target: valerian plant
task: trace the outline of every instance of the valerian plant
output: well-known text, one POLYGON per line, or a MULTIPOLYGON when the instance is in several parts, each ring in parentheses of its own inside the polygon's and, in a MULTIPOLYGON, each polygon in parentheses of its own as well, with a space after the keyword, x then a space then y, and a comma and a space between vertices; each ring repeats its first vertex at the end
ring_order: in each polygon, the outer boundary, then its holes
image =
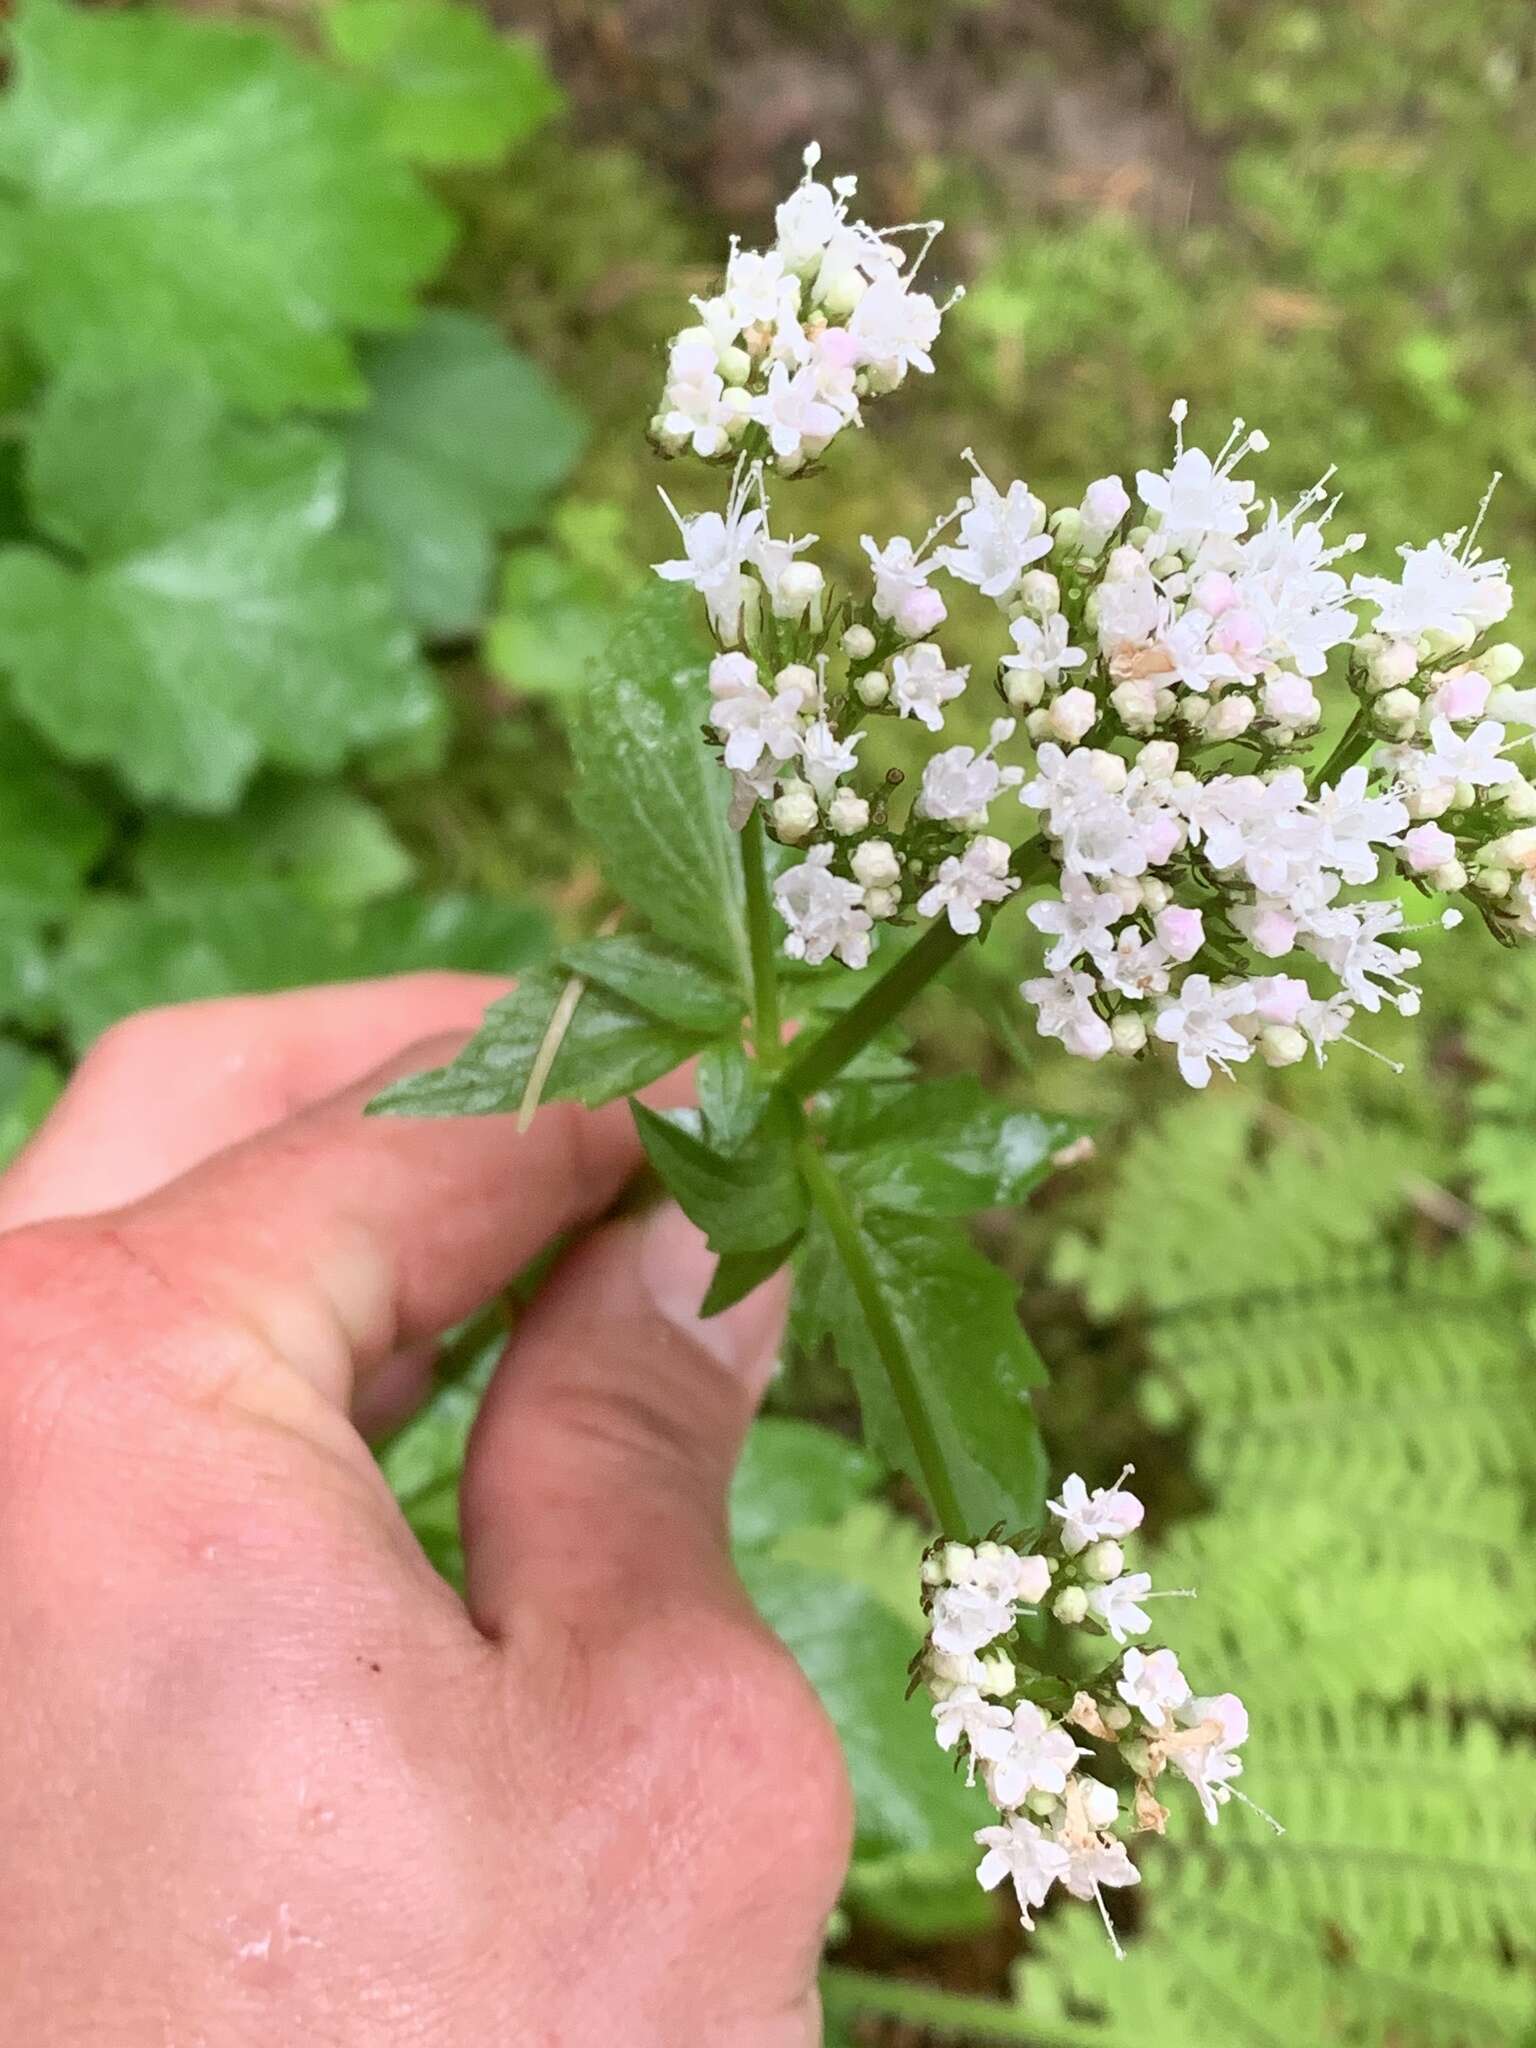
POLYGON ((1478 552, 1477 528, 1404 549, 1398 578, 1341 574, 1363 536, 1330 541, 1329 477, 1283 508, 1239 473, 1268 443, 1240 422, 1215 457, 1185 442, 1182 402, 1167 468, 1099 479, 1053 515, 1021 479, 1000 488, 969 449, 964 492, 923 538, 866 535, 870 587, 842 590, 810 557, 816 538, 776 528, 768 487, 815 472, 881 396, 931 370, 946 310, 919 282, 938 224, 875 229, 853 216, 854 180, 820 181, 815 148, 764 252, 733 246, 721 286, 671 343, 652 445, 722 472, 723 504, 674 517, 682 552, 657 567, 670 591, 638 612, 594 680, 575 735, 582 816, 637 924, 578 944, 503 1000, 453 1065, 395 1086, 380 1107, 403 1113, 530 1113, 546 1096, 604 1103, 696 1057, 697 1107, 633 1113, 654 1169, 720 1255, 704 1312, 720 1311, 794 1258, 798 1335, 830 1339, 855 1379, 870 1440, 924 1491, 941 1530, 921 1571, 928 1638, 912 1669, 929 1694, 938 1742, 982 1782, 1001 1818, 979 1832, 983 1886, 1011 1878, 1025 1922, 1056 1885, 1085 1900, 1138 1879, 1124 1838, 1165 1827, 1160 1790, 1182 1776, 1211 1822, 1234 1794, 1248 1719, 1233 1693, 1196 1693, 1172 1650, 1151 1643, 1150 1578, 1125 1566, 1143 1506, 1120 1482, 1093 1491, 1074 1473, 1050 1502, 1027 1396, 1042 1374, 1008 1283, 969 1243, 965 1214, 1025 1198, 1073 1133, 995 1100, 974 1080, 914 1081, 890 1034, 911 1001, 1016 898, 1047 943, 1043 972, 1021 986, 1039 1032, 1081 1058, 1171 1059, 1192 1088, 1253 1058, 1284 1067, 1348 1042, 1359 1015, 1417 1008, 1404 896, 1461 894, 1503 942, 1536 934, 1536 790, 1520 768, 1536 695, 1511 688, 1521 655, 1489 639, 1512 603, 1505 565, 1478 552), (942 576, 991 600, 1003 623, 988 744, 944 744, 946 715, 979 687, 944 651, 942 576), (909 722, 933 742, 915 786, 873 761, 880 724, 909 722), (1348 730, 1313 769, 1330 669, 1355 699, 1348 730), (679 600, 697 598, 707 641, 679 600))

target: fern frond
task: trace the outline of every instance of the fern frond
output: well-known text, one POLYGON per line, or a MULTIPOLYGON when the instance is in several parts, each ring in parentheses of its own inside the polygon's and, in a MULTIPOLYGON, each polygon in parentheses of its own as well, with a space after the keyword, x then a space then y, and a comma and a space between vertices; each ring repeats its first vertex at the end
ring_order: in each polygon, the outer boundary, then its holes
POLYGON ((1531 1018, 1536 1012, 1536 961, 1518 951, 1506 960, 1490 994, 1473 1012, 1467 1030, 1468 1049, 1486 1072, 1471 1092, 1471 1119, 1463 1151, 1463 1163, 1471 1176, 1479 1200, 1490 1209, 1508 1215, 1527 1238, 1536 1239, 1536 1065, 1531 1056, 1531 1018))

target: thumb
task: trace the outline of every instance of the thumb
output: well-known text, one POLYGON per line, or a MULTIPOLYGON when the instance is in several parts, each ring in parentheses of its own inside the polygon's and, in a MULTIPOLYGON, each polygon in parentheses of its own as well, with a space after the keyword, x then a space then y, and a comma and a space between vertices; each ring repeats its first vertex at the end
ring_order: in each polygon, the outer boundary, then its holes
POLYGON ((651 1602, 662 1578, 672 1598, 733 1606, 745 1601, 728 1561, 725 1503, 744 1436, 775 1364, 787 1304, 788 1276, 780 1274, 723 1314, 705 1321, 696 1313, 716 1264, 700 1233, 669 1203, 645 1217, 614 1224, 587 1239, 556 1270, 518 1331, 483 1404, 465 1466, 462 1507, 470 1609, 493 1635, 555 1601, 614 1611, 644 1582, 651 1602))

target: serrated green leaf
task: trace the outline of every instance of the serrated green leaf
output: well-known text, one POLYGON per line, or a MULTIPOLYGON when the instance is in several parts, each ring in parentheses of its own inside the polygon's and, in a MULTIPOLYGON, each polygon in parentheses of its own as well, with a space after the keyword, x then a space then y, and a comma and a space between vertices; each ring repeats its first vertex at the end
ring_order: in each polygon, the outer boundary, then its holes
POLYGON ((659 1113, 636 1101, 630 1106, 649 1161, 686 1214, 707 1236, 710 1248, 720 1254, 778 1249, 797 1237, 807 1217, 806 1198, 794 1157, 793 1140, 788 1118, 769 1117, 757 1125, 743 1147, 730 1151, 719 1149, 704 1135, 699 1112, 684 1110, 659 1113))
MULTIPOLYGON (((1005 1274, 983 1257, 957 1224, 868 1211, 857 1220, 859 1241, 906 1350, 971 1534, 980 1535, 1000 1523, 1015 1530, 1036 1521, 1044 1498, 1048 1470, 1028 1394, 1046 1378, 1039 1357, 1019 1321, 1013 1287, 1005 1274)), ((819 1217, 810 1226, 801 1257, 795 1330, 803 1340, 813 1332, 829 1335, 858 1392, 867 1438, 880 1455, 924 1487, 923 1473, 881 1358, 831 1235, 819 1217)))
POLYGON ((477 9, 448 0, 336 0, 321 11, 321 26, 334 53, 360 75, 372 93, 389 147, 408 160, 435 167, 492 164, 560 111, 564 98, 532 41, 500 35, 477 9))
POLYGON ((722 1254, 699 1307, 700 1319, 707 1319, 723 1313, 760 1286, 791 1259, 800 1241, 800 1232, 782 1243, 759 1250, 722 1254))
POLYGON ((239 403, 267 413, 292 405, 352 405, 363 398, 348 331, 401 325, 413 315, 413 293, 439 265, 453 236, 450 218, 381 142, 367 94, 298 54, 275 31, 148 9, 117 13, 27 0, 11 33, 17 73, 0 109, 0 178, 12 199, 0 220, 0 262, 11 274, 11 303, 35 350, 52 367, 122 377, 148 371, 207 377, 239 403))
POLYGON ((709 1141, 720 1149, 731 1152, 743 1144, 767 1108, 771 1098, 761 1070, 746 1054, 740 1040, 723 1040, 701 1054, 694 1078, 699 1109, 709 1141))
POLYGON ((817 1526, 836 1522, 872 1489, 879 1477, 879 1466, 866 1449, 833 1432, 796 1418, 773 1416, 760 1419, 749 1433, 731 1491, 731 1527, 733 1544, 742 1549, 766 1545, 798 1525, 817 1526))
POLYGON ((535 906, 464 896, 408 896, 347 910, 321 906, 276 883, 154 901, 103 895, 92 898, 72 924, 47 977, 45 993, 73 1046, 80 1050, 118 1018, 158 1004, 440 967, 505 972, 547 951, 550 933, 545 915, 535 906))
MULTIPOLYGON (((516 1112, 557 1008, 574 979, 561 968, 540 968, 522 976, 515 991, 490 1008, 480 1032, 450 1065, 394 1084, 371 1107, 381 1113, 418 1115, 478 1115, 516 1112)), ((676 1067, 702 1048, 704 1035, 655 1019, 621 997, 589 984, 582 989, 543 1087, 543 1099, 574 1099, 592 1108, 626 1095, 676 1067)))
POLYGON ((675 587, 659 586, 636 601, 596 669, 574 725, 578 816, 598 847, 611 882, 658 933, 718 967, 734 985, 745 990, 750 982, 737 837, 726 824, 731 781, 701 744, 700 726, 707 709, 707 650, 694 608, 675 587))
POLYGON ((162 813, 151 817, 133 852, 133 869, 147 893, 164 898, 279 880, 314 902, 346 908, 392 895, 410 881, 417 865, 376 807, 344 787, 273 780, 256 787, 236 814, 216 821, 162 813))
POLYGON ((112 836, 113 820, 109 811, 75 778, 57 764, 24 726, 7 717, 0 725, 0 921, 15 926, 57 915, 74 906, 88 871, 101 858, 112 836))
POLYGON ((829 1152, 843 1181, 866 1206, 918 1216, 959 1217, 979 1209, 1021 1203, 1049 1172, 1052 1155, 1078 1128, 1067 1119, 1012 1108, 992 1098, 974 1076, 958 1076, 904 1087, 854 1086, 840 1091, 828 1126, 829 1152))
POLYGON ((437 308, 409 334, 372 344, 363 353, 371 403, 345 430, 348 520, 378 546, 403 609, 424 634, 440 639, 477 631, 490 610, 498 536, 530 525, 576 463, 587 431, 580 413, 535 363, 510 347, 493 324, 464 313, 437 308))
POLYGON ((0 651, 18 708, 68 758, 110 764, 137 794, 203 810, 227 809, 263 762, 312 772, 333 769, 355 750, 420 730, 438 715, 438 697, 364 542, 335 532, 340 496, 340 454, 322 433, 306 427, 255 429, 230 419, 208 388, 137 384, 113 389, 56 385, 36 426, 29 462, 33 508, 39 526, 80 561, 15 547, 0 553, 0 651))
POLYGON ((712 1036, 740 1027, 742 998, 694 960, 644 934, 617 934, 571 943, 561 949, 560 960, 567 968, 665 1021, 712 1036))

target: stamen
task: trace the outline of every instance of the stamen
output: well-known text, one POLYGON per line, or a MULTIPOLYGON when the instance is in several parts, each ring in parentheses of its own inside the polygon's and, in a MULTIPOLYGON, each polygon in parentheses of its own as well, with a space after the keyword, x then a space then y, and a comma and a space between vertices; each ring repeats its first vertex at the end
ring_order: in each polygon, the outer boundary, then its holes
POLYGON ((1480 504, 1476 517, 1462 544, 1459 557, 1465 564, 1475 560, 1474 545, 1484 523, 1494 495, 1502 479, 1502 472, 1495 471, 1480 504))
POLYGON ((1342 1033, 1337 1041, 1348 1045, 1384 1065, 1396 1075, 1400 1077, 1407 1071, 1404 1063, 1394 1060, 1377 1049, 1371 1047, 1347 1033, 1342 1033))
POLYGON ((1226 1788, 1234 1798, 1254 1812, 1279 1836, 1284 1836, 1287 1830, 1275 1817, 1234 1786, 1229 1783, 1226 1788))
POLYGON ((1093 1896, 1096 1903, 1113 1952, 1117 1961, 1125 1961, 1125 1954, 1107 1910, 1102 1893, 1102 1888, 1096 1884, 1093 1889, 1093 1896))

